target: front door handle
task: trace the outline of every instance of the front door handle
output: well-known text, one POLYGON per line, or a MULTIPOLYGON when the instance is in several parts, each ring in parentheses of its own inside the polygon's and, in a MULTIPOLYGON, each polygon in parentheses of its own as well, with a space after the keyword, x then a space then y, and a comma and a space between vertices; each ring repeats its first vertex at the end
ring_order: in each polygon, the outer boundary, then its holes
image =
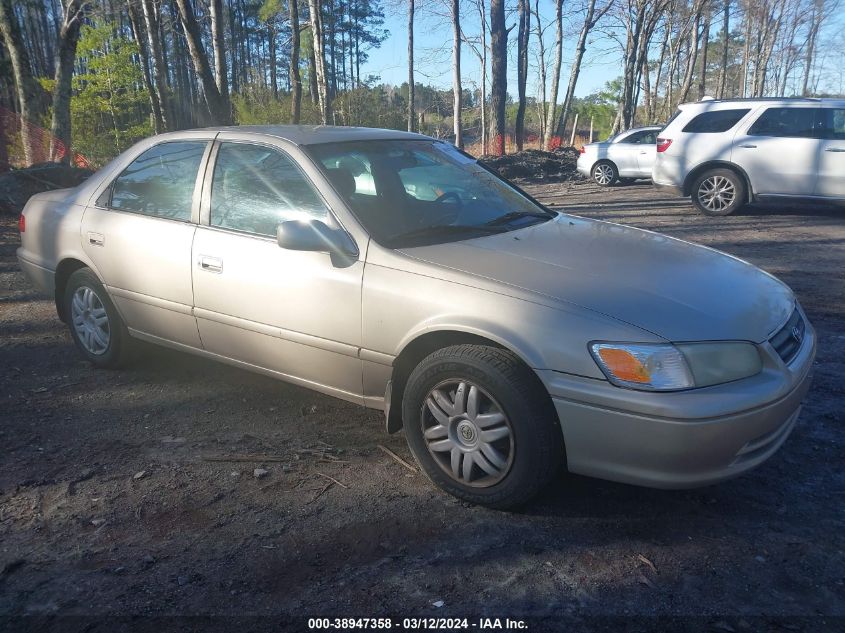
POLYGON ((845 148, 826 148, 825 151, 828 152, 845 153, 845 148))
POLYGON ((757 148, 757 146, 753 144, 742 144, 737 147, 744 148, 757 148))
POLYGON ((88 239, 90 244, 97 246, 104 246, 104 241, 105 239, 103 234, 94 232, 88 232, 88 239))
POLYGON ((219 258, 201 255, 198 262, 200 268, 206 271, 216 273, 222 273, 223 267, 223 263, 221 258, 219 258))

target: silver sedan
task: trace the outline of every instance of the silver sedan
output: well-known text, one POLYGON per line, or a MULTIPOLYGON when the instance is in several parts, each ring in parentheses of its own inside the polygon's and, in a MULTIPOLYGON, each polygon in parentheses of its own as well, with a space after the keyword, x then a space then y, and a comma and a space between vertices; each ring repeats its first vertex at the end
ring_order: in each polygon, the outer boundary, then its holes
POLYGON ((605 141, 587 144, 582 147, 577 162, 577 171, 583 175, 590 178, 601 187, 610 186, 618 182, 625 183, 644 178, 650 178, 656 158, 656 138, 661 129, 658 125, 649 127, 633 128, 613 136, 605 141))
POLYGON ((136 338, 204 356, 384 411, 388 433, 403 430, 414 457, 433 482, 456 497, 492 507, 512 507, 528 500, 565 465, 571 472, 642 485, 671 488, 715 483, 757 466, 776 452, 795 426, 815 352, 815 333, 787 285, 737 258, 659 234, 552 212, 450 145, 423 136, 387 130, 321 127, 240 127, 172 133, 141 141, 77 188, 34 195, 23 212, 19 262, 32 281, 51 295, 81 354, 99 367, 118 366, 136 338))

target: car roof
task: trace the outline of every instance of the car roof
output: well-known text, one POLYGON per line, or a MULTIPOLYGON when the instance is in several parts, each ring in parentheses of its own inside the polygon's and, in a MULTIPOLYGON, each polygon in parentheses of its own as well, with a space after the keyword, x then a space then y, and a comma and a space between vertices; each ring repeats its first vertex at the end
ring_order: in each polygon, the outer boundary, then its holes
POLYGON ((839 107, 845 107, 845 99, 837 98, 792 97, 754 97, 750 98, 712 99, 705 99, 693 102, 687 102, 680 105, 684 106, 714 104, 749 104, 760 103, 790 105, 801 105, 814 104, 839 107))
POLYGON ((433 140, 429 137, 419 134, 402 131, 376 128, 312 125, 249 125, 245 126, 222 126, 205 128, 204 131, 229 132, 237 132, 275 137, 283 139, 297 145, 309 145, 355 141, 384 140, 433 140))

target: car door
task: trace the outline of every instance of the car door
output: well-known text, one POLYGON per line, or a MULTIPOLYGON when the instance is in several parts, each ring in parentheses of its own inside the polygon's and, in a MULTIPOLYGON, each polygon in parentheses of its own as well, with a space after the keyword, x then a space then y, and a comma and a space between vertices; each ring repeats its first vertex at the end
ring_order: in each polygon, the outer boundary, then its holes
POLYGON ((643 134, 642 130, 627 135, 618 140, 614 140, 608 147, 608 158, 617 166, 618 172, 621 177, 634 177, 639 174, 638 159, 638 155, 641 149, 638 140, 643 134))
POLYGON ((640 177, 651 177, 652 170, 656 157, 656 146, 657 130, 648 130, 641 135, 637 142, 638 146, 637 161, 640 177))
POLYGON ((845 108, 825 108, 820 110, 822 121, 819 160, 818 180, 816 187, 816 195, 820 196, 845 199, 845 108))
POLYGON ((818 171, 819 142, 818 137, 818 107, 803 105, 793 105, 788 107, 778 106, 765 108, 747 127, 739 130, 734 138, 731 155, 731 160, 745 171, 749 177, 754 194, 761 195, 811 196, 815 190, 818 171))
POLYGON ((201 345, 192 311, 193 302, 191 260, 191 247, 199 214, 199 172, 211 149, 211 136, 163 142, 145 150, 133 160, 102 190, 95 194, 94 202, 87 207, 82 220, 81 233, 83 249, 92 262, 128 327, 133 333, 197 348, 201 345))
POLYGON ((268 371, 279 377, 353 401, 362 402, 362 363, 358 356, 361 334, 361 290, 364 260, 338 262, 328 253, 287 250, 278 245, 275 232, 279 223, 288 220, 319 220, 336 227, 340 225, 321 194, 290 154, 276 146, 238 140, 237 135, 220 134, 208 168, 203 195, 203 214, 193 244, 194 311, 203 345, 208 352, 268 371))

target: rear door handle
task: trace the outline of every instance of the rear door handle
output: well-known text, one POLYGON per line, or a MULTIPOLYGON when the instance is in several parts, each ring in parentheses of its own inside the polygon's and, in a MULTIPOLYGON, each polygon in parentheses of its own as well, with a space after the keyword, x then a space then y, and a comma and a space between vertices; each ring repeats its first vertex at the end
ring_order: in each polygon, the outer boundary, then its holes
POLYGON ((223 263, 221 258, 219 258, 201 255, 198 262, 200 268, 206 271, 216 273, 222 273, 223 267, 223 263))
POLYGON ((88 232, 88 239, 90 244, 97 246, 104 246, 104 235, 100 233, 92 232, 88 232))
POLYGON ((737 147, 744 148, 757 148, 757 146, 753 144, 742 144, 737 147))
POLYGON ((828 152, 845 153, 845 148, 826 148, 825 151, 828 152))

